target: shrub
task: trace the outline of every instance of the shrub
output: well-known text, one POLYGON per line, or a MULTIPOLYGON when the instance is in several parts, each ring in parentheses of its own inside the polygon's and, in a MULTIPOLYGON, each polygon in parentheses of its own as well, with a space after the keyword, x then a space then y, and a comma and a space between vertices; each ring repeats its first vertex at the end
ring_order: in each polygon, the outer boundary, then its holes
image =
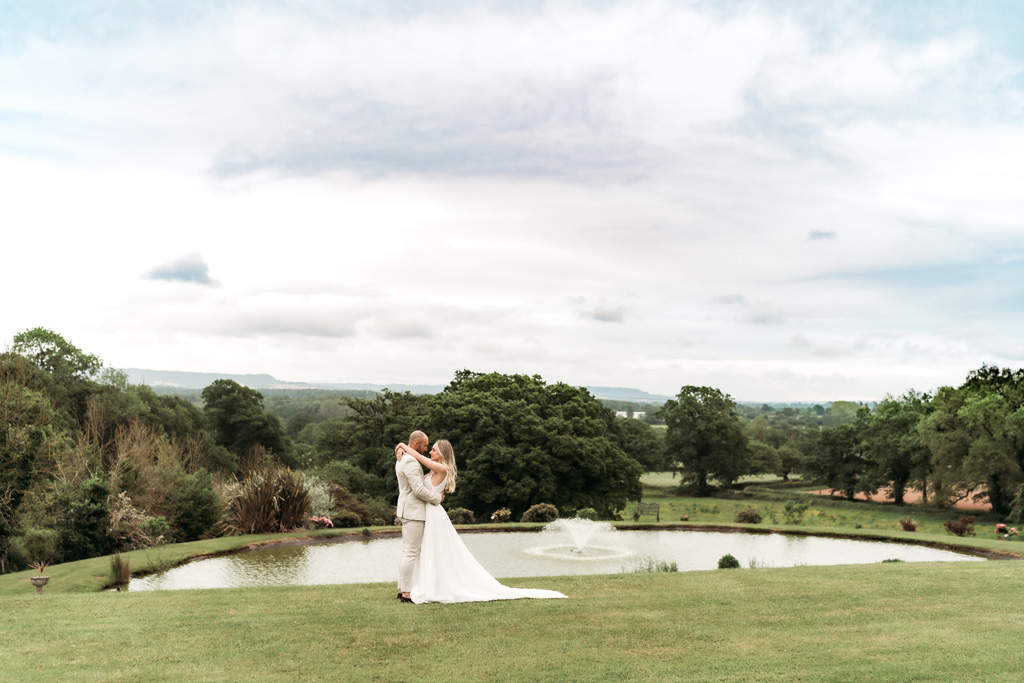
MULTIPOLYGON (((109 519, 107 533, 108 538, 115 551, 142 549, 156 546, 164 542, 162 534, 151 535, 147 530, 155 527, 147 524, 151 519, 140 510, 132 505, 132 501, 126 492, 121 491, 118 495, 111 498, 109 504, 109 519)), ((163 526, 169 528, 165 521, 163 526)))
POLYGON ((448 510, 448 514, 449 518, 453 524, 472 524, 475 522, 474 513, 468 509, 459 507, 448 510))
POLYGON ((204 469, 200 469, 190 475, 178 469, 176 477, 167 494, 166 502, 169 521, 174 538, 179 541, 193 541, 205 536, 222 516, 224 509, 214 488, 212 475, 204 469))
POLYGON ((253 471, 248 478, 229 487, 228 513, 225 525, 228 531, 241 534, 272 533, 301 528, 308 516, 309 506, 309 496, 300 474, 283 467, 276 469, 266 469, 253 471))
POLYGON ((522 522, 536 522, 547 523, 552 522, 558 519, 559 514, 557 509, 554 505, 546 503, 540 503, 530 507, 523 515, 521 519, 522 522))
POLYGON ((60 539, 57 531, 44 528, 32 528, 27 530, 20 536, 12 540, 10 551, 11 558, 17 566, 29 566, 29 562, 43 562, 52 563, 56 557, 60 539))
POLYGON ((785 523, 788 524, 798 525, 802 523, 803 517, 810 505, 808 502, 800 503, 790 500, 785 503, 784 512, 785 523))
POLYGON ((120 591, 122 587, 128 586, 132 575, 129 560, 121 555, 118 551, 111 556, 111 585, 115 586, 120 591))
POLYGON ((60 531, 60 559, 65 562, 104 555, 108 546, 106 533, 107 529, 109 485, 102 475, 97 474, 81 483, 77 488, 62 495, 64 518, 61 522, 60 531))
POLYGON ((897 558, 889 558, 891 559, 886 559, 881 561, 881 563, 899 563, 904 562, 904 560, 897 558))
POLYGON ((371 522, 372 526, 385 526, 386 524, 385 520, 384 519, 379 517, 374 517, 371 522))
POLYGON ((594 521, 598 520, 598 514, 595 509, 591 508, 585 508, 576 512, 576 518, 594 521))
POLYGON ((495 511, 491 516, 491 521, 500 523, 504 523, 510 521, 511 517, 511 513, 508 509, 502 508, 495 511))
POLYGON ((332 520, 335 527, 344 528, 350 528, 362 525, 362 521, 359 515, 350 510, 342 510, 336 514, 332 520))
POLYGON ((315 476, 307 474, 303 474, 303 481, 310 496, 310 515, 313 517, 330 517, 335 511, 335 500, 331 493, 328 483, 315 476))
POLYGON ((756 508, 750 507, 737 509, 735 513, 735 523, 747 523, 756 524, 761 523, 762 517, 756 508))
POLYGON ((965 516, 955 520, 947 520, 943 525, 947 532, 954 535, 962 537, 975 535, 974 525, 976 519, 972 516, 965 516))
POLYGON ((741 566, 738 560, 732 554, 727 554, 718 559, 718 568, 723 569, 740 568, 741 566))
POLYGON ((356 514, 361 519, 364 526, 369 524, 372 520, 374 516, 358 498, 342 487, 332 484, 327 487, 331 497, 333 510, 329 516, 333 516, 342 511, 347 510, 356 514))
POLYGON ((917 531, 919 525, 917 521, 913 519, 909 518, 903 518, 899 520, 900 527, 904 531, 917 531))

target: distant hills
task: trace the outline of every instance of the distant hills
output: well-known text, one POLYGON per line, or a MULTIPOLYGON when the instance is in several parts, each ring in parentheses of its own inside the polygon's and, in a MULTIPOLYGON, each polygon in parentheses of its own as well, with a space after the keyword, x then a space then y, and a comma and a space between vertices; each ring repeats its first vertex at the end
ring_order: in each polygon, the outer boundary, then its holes
MULTIPOLYGON (((280 380, 268 374, 240 374, 173 371, 132 368, 121 368, 127 374, 129 383, 170 390, 201 390, 219 379, 229 379, 254 389, 274 389, 289 390, 318 389, 348 391, 380 391, 385 388, 398 392, 409 392, 415 394, 433 394, 442 391, 445 385, 384 384, 362 383, 321 383, 291 382, 280 380)), ((598 399, 641 403, 660 404, 673 397, 652 394, 638 389, 619 387, 585 387, 598 399)))

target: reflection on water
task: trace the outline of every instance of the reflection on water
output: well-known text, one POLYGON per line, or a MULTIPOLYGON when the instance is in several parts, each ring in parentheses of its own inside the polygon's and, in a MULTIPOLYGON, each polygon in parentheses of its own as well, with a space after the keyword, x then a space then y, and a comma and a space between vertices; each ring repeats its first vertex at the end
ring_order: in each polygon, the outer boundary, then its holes
MULTIPOLYGON (((602 544, 579 554, 547 545, 543 533, 489 533, 461 534, 469 550, 497 578, 552 575, 617 573, 631 568, 631 559, 647 557, 677 564, 680 571, 714 570, 721 555, 733 554, 745 568, 752 563, 760 567, 876 563, 886 559, 899 559, 909 562, 938 561, 981 561, 978 557, 914 545, 804 536, 662 530, 658 531, 618 531, 602 540, 602 544)), ((285 547, 265 547, 232 555, 201 560, 131 582, 130 591, 283 585, 313 585, 396 581, 401 538, 368 540, 285 547)))

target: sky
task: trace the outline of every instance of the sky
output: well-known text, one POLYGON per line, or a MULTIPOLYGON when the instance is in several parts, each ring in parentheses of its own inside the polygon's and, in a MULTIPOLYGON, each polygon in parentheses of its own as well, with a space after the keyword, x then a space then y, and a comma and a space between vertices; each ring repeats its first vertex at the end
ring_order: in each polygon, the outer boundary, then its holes
POLYGON ((48 327, 110 366, 199 372, 268 373, 285 381, 447 384, 458 369, 541 375, 549 383, 630 387, 673 396, 685 385, 713 386, 741 401, 866 401, 958 384, 982 363, 1018 368, 1024 360, 1024 8, 1014 0, 824 0, 415 2, 401 1, 0 0, 0 346, 31 327, 48 327))

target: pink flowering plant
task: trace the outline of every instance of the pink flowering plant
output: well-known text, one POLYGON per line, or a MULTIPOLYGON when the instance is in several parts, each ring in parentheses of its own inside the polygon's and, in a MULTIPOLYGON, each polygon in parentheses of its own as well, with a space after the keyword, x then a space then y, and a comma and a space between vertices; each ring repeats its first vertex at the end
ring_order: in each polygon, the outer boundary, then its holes
POLYGON ((315 516, 308 518, 307 522, 315 529, 333 528, 334 526, 332 520, 325 516, 315 516))
POLYGON ((995 532, 997 536, 1005 539, 1019 534, 1016 527, 1009 527, 1003 523, 998 523, 995 527, 995 532))
POLYGON ((496 522, 502 523, 507 522, 511 519, 511 512, 507 509, 503 508, 494 512, 491 517, 491 521, 496 522))

